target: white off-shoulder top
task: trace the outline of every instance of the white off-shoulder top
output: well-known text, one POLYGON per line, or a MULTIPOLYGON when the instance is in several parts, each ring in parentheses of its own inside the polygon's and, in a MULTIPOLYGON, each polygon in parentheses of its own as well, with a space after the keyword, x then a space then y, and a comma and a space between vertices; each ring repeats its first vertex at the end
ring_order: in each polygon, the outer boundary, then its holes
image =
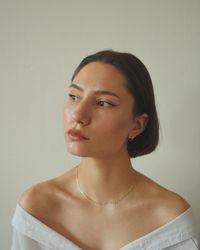
MULTIPOLYGON (((196 225, 194 216, 191 207, 184 212, 166 224, 151 232, 135 240, 130 242, 124 246, 117 250, 159 250, 163 249, 170 250, 195 250, 199 249, 200 239, 200 234, 198 234, 198 229, 196 225)), ((23 209, 18 203, 12 220, 13 233, 12 238, 12 243, 11 250, 80 250, 81 248, 77 245, 71 241, 55 231, 43 223, 23 209)))

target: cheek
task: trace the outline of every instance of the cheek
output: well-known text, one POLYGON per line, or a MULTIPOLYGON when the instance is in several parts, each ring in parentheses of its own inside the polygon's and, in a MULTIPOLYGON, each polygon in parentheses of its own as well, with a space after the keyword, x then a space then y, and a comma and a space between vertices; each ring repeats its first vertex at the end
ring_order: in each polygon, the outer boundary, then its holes
POLYGON ((103 134, 105 136, 101 136, 105 139, 105 138, 109 138, 113 137, 120 140, 124 140, 125 137, 127 137, 128 133, 129 132, 131 127, 131 123, 130 118, 122 116, 121 116, 120 120, 119 117, 116 119, 112 119, 108 120, 106 124, 103 126, 102 124, 101 135, 103 134))

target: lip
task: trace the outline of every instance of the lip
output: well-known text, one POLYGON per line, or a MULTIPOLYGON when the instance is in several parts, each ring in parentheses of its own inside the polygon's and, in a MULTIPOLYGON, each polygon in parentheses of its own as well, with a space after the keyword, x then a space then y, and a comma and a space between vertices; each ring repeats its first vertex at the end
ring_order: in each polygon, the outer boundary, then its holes
POLYGON ((68 132, 69 137, 73 140, 87 140, 90 138, 85 137, 79 130, 75 129, 69 129, 68 132))

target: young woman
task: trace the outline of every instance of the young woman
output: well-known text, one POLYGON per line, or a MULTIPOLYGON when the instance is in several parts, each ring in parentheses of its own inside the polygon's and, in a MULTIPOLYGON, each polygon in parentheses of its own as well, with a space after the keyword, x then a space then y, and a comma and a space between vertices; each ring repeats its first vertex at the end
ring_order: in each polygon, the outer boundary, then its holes
POLYGON ((81 158, 80 163, 58 177, 35 185, 26 190, 22 195, 17 206, 12 222, 13 228, 13 250, 60 249, 73 250, 77 249, 92 250, 138 250, 183 249, 191 250, 198 249, 198 239, 191 206, 179 195, 161 186, 146 176, 134 169, 131 162, 131 158, 148 154, 155 150, 159 139, 159 124, 155 104, 153 88, 150 76, 146 68, 140 60, 132 54, 108 50, 98 52, 83 59, 75 71, 68 90, 69 94, 65 104, 63 116, 64 126, 64 134, 68 152, 81 158))

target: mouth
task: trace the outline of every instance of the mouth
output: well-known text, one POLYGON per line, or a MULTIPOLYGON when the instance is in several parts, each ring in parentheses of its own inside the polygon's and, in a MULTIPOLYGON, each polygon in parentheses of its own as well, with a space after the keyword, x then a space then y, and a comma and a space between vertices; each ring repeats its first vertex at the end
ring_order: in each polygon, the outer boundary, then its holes
POLYGON ((68 134, 68 137, 73 141, 78 141, 89 140, 83 137, 70 134, 68 134))
POLYGON ((86 137, 78 130, 74 129, 70 129, 68 132, 68 135, 71 140, 76 141, 87 140, 90 139, 86 137))

